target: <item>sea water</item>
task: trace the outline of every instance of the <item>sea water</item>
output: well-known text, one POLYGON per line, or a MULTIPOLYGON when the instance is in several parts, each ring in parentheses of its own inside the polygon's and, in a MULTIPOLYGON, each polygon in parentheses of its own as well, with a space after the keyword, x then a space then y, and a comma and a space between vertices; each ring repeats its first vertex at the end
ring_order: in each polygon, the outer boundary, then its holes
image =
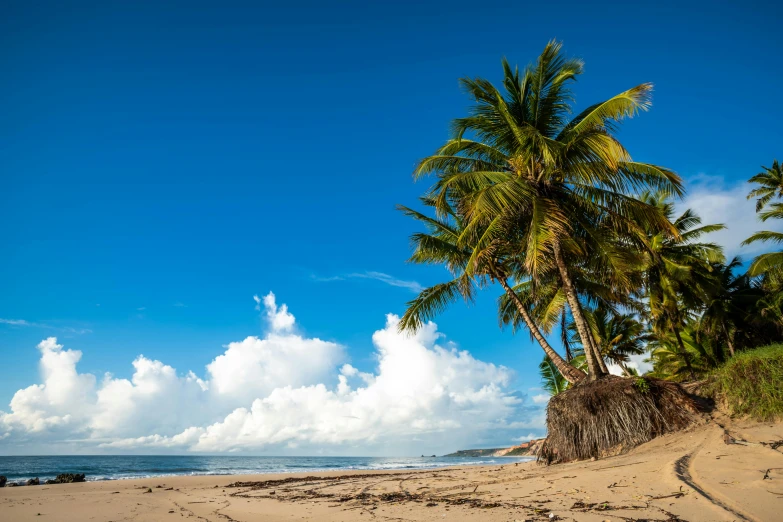
POLYGON ((37 477, 42 481, 53 478, 59 473, 85 473, 87 480, 109 480, 184 475, 221 475, 356 470, 429 469, 449 466, 505 464, 533 460, 529 457, 321 457, 218 456, 0 456, 0 475, 4 475, 13 483, 37 477))

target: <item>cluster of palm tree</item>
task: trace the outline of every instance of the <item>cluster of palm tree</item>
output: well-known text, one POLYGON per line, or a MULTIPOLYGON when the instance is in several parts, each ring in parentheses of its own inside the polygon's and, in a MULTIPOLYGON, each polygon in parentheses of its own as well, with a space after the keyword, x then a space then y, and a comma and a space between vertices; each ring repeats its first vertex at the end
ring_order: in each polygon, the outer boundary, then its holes
MULTIPOLYGON (((461 298, 471 303, 477 292, 498 283, 502 291, 497 305, 500 324, 527 331, 544 352, 541 372, 550 391, 556 393, 579 381, 601 379, 614 367, 629 376, 636 373, 629 360, 652 349, 657 372, 670 371, 669 378, 692 378, 704 370, 700 350, 721 361, 724 344, 732 353, 781 334, 783 326, 773 312, 775 276, 767 275, 783 256, 755 260, 750 273, 737 276, 738 260, 725 263, 720 246, 702 241, 703 235, 722 229, 724 225, 703 225, 690 209, 675 217, 673 199, 684 194, 681 180, 673 171, 657 165, 634 161, 615 135, 621 121, 649 108, 652 84, 641 84, 571 116, 574 97, 570 88, 582 72, 582 61, 565 57, 558 42, 549 42, 535 63, 521 71, 504 60, 502 91, 485 79, 461 79, 461 84, 475 102, 467 116, 453 121, 453 137, 417 165, 414 177, 433 176, 436 182, 421 198, 422 211, 400 206, 404 213, 421 223, 426 231, 412 235, 414 263, 445 265, 452 277, 423 291, 409 303, 399 329, 414 330, 461 298)), ((781 195, 779 186, 763 204, 763 216, 780 217, 781 204, 770 202, 781 195)), ((781 234, 762 231, 748 240, 781 241, 781 234)))

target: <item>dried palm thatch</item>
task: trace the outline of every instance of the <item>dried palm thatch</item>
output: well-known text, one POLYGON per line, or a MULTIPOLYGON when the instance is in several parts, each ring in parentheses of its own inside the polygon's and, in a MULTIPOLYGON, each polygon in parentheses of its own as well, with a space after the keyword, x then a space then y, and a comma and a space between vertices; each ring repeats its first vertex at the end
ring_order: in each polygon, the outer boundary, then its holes
POLYGON ((677 431, 688 426, 696 419, 697 405, 677 383, 649 378, 623 378, 611 376, 595 381, 582 383, 552 397, 547 408, 547 422, 548 436, 538 455, 538 461, 547 464, 603 456, 624 451, 668 432, 677 431))

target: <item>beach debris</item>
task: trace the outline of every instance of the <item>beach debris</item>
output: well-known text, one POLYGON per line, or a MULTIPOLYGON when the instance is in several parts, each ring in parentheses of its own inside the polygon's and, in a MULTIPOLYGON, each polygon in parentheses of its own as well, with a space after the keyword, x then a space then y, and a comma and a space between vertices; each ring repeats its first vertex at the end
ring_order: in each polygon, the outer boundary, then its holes
POLYGON ((667 495, 655 496, 646 495, 652 500, 657 500, 669 498, 680 498, 686 495, 688 491, 684 491, 682 486, 680 486, 680 490, 667 495))
POLYGON ((151 488, 147 488, 146 491, 142 492, 145 493, 152 493, 152 489, 151 488))

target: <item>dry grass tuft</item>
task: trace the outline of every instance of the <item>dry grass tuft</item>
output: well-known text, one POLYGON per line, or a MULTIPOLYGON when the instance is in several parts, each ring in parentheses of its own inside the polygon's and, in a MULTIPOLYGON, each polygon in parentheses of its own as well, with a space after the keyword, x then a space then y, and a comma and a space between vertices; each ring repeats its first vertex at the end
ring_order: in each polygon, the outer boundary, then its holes
POLYGON ((538 455, 539 462, 547 464, 602 456, 627 450, 665 433, 681 430, 691 424, 697 417, 697 406, 679 384, 651 378, 623 378, 610 376, 599 380, 582 383, 552 397, 547 408, 547 424, 548 436, 538 455))

